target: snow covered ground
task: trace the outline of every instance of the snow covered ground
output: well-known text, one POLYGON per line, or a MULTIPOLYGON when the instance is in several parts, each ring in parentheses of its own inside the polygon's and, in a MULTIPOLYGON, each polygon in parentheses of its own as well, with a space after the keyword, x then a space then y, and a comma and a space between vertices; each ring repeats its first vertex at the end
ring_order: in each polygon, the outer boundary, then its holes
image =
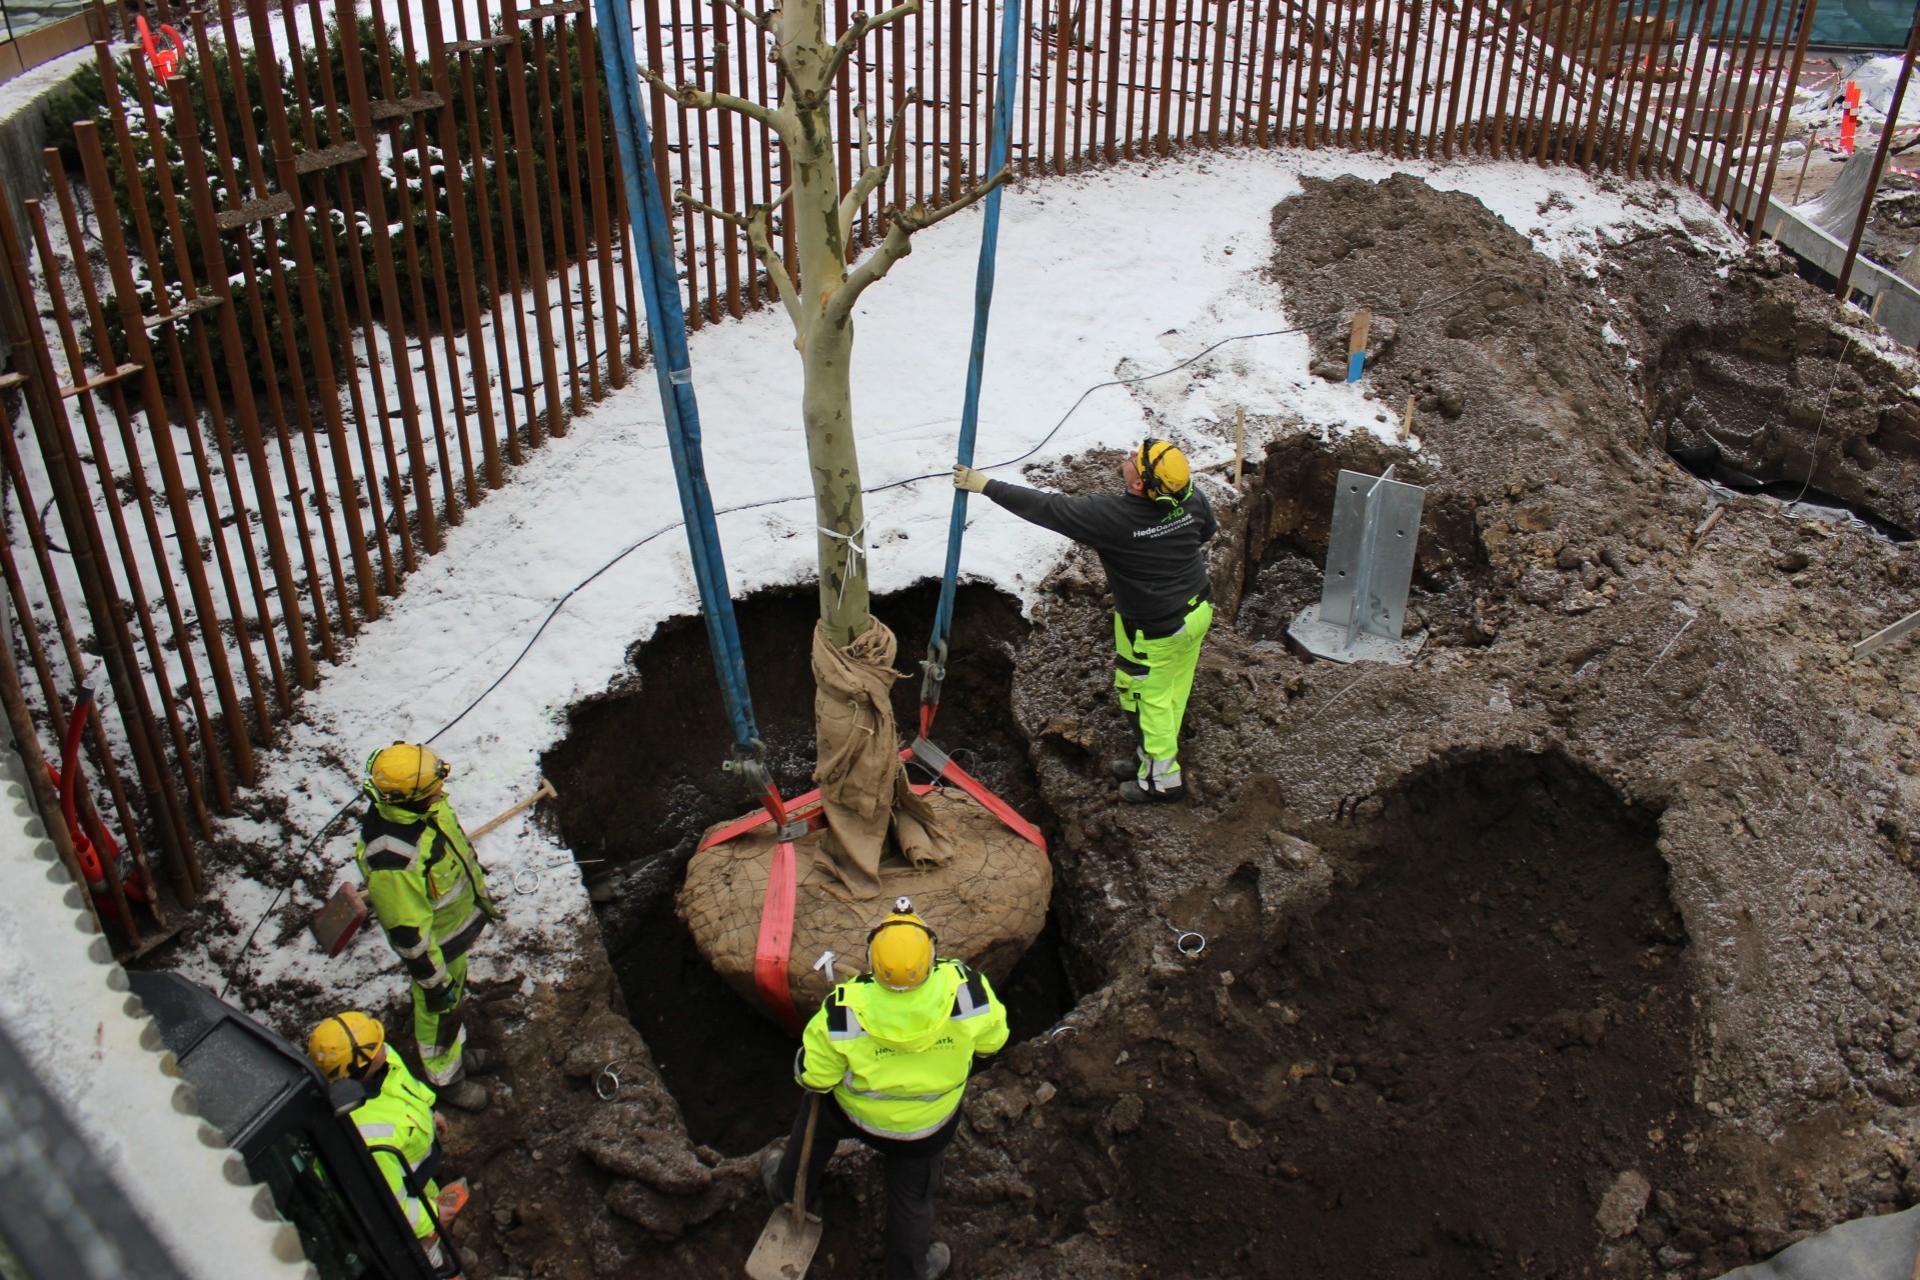
MULTIPOLYGON (((1308 176, 1415 174, 1439 187, 1471 192, 1548 254, 1587 267, 1602 242, 1637 226, 1718 225, 1706 204, 1643 184, 1592 183, 1576 172, 1515 164, 1400 164, 1323 151, 1216 154, 1029 184, 1006 195, 977 460, 988 465, 1023 454, 1059 425, 1032 463, 1163 434, 1189 450, 1200 467, 1232 457, 1234 413, 1296 420, 1319 432, 1395 432, 1400 408, 1308 374, 1308 338, 1286 329, 1327 318, 1289 314, 1270 274, 1269 212, 1308 176), (1061 418, 1089 386, 1167 369, 1222 341, 1216 352, 1168 377, 1095 391, 1062 423, 1061 418)), ((652 378, 639 378, 534 456, 507 488, 476 508, 304 704, 305 715, 264 760, 263 789, 287 796, 286 831, 250 820, 227 823, 229 836, 296 851, 353 797, 368 750, 396 739, 430 738, 454 766, 449 792, 471 825, 534 790, 541 752, 564 733, 564 708, 621 676, 628 647, 669 618, 693 612, 696 600, 652 378)), ((887 592, 941 572, 980 223, 976 212, 937 226, 861 305, 853 382, 864 480, 871 489, 923 474, 937 477, 872 495, 867 510, 874 590, 887 592)), ((801 374, 784 316, 770 311, 694 334, 692 350, 710 473, 735 596, 812 577, 814 545, 797 410, 801 374)), ((541 937, 539 965, 564 965, 566 941, 590 909, 567 850, 519 819, 482 841, 509 923, 475 958, 477 976, 497 979, 509 966, 533 980, 523 944, 541 937)), ((241 955, 245 930, 284 886, 220 870, 212 890, 244 926, 184 959, 187 971, 220 987, 234 965, 263 980, 296 973, 360 1002, 398 997, 402 978, 376 933, 364 937, 328 964, 303 930, 279 947, 277 920, 241 955)), ((1066 548, 1062 541, 976 503, 962 570, 1028 600, 1066 548)), ((345 868, 354 836, 344 821, 307 862, 345 868)), ((302 885, 279 908, 302 918, 318 904, 302 885)), ((1721 249, 1738 250, 1731 234, 1710 232, 1721 249)))

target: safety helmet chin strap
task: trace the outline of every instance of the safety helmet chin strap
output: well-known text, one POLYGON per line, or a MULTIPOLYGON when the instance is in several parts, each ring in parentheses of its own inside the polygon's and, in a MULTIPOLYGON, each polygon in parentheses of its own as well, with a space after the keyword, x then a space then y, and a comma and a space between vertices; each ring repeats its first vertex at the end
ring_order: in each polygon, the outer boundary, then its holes
POLYGON ((1177 495, 1168 491, 1157 473, 1157 464, 1172 447, 1170 442, 1154 437, 1148 437, 1141 445, 1137 455, 1136 465, 1141 475, 1145 495, 1156 501, 1167 503, 1177 507, 1183 504, 1193 491, 1193 482, 1190 480, 1184 491, 1177 495), (1156 457, 1154 450, 1155 445, 1164 446, 1156 457))
POLYGON ((371 1065, 375 1055, 375 1051, 368 1051, 358 1040, 351 1026, 340 1013, 331 1016, 331 1020, 337 1022, 345 1034, 351 1047, 349 1066, 349 1074, 357 1078, 365 1068, 371 1065))

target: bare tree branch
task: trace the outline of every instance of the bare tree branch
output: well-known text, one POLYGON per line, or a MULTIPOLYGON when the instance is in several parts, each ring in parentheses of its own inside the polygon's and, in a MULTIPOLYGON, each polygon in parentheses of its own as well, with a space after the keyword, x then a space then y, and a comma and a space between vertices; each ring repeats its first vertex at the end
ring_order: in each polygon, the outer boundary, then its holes
POLYGON ((919 12, 921 8, 921 0, 906 0, 908 1, 884 12, 867 23, 867 31, 877 30, 903 19, 910 14, 919 12))
POLYGON ((867 34, 920 11, 922 0, 907 0, 872 19, 863 12, 856 12, 851 17, 849 27, 836 42, 828 58, 822 83, 830 86, 853 51, 867 34))
POLYGON ((757 15, 747 10, 740 0, 713 0, 713 3, 723 6, 735 12, 747 21, 763 32, 770 32, 772 23, 771 17, 763 14, 757 15))
POLYGON ((771 240, 771 210, 784 202, 790 193, 790 189, 778 194, 772 203, 754 206, 746 221, 749 245, 774 286, 776 292, 795 330, 797 347, 804 343, 807 327, 795 286, 771 240))
POLYGON ((912 235, 950 217, 975 203, 995 188, 1011 180, 1011 167, 1003 169, 946 206, 933 210, 918 206, 902 211, 892 211, 892 221, 888 234, 879 247, 854 268, 826 304, 824 319, 835 326, 844 323, 858 297, 874 283, 884 278, 895 264, 910 253, 912 235))
MULTIPOLYGON (((846 243, 850 236, 853 218, 869 197, 885 180, 891 170, 894 159, 892 152, 907 106, 918 101, 917 89, 908 89, 901 104, 890 119, 885 133, 875 150, 875 160, 861 175, 842 200, 839 207, 839 230, 842 243, 846 243)), ((867 143, 866 120, 862 114, 860 154, 864 159, 867 143)))
POLYGON ((714 217, 728 224, 747 229, 749 223, 749 216, 722 209, 699 200, 683 189, 675 189, 674 196, 676 202, 686 207, 714 217))
POLYGON ((637 67, 642 77, 686 107, 697 109, 716 109, 733 111, 760 122, 784 142, 792 145, 794 130, 792 119, 782 108, 768 106, 729 94, 706 90, 690 84, 674 87, 650 67, 642 65, 637 67))
POLYGON ((898 213, 897 220, 911 231, 923 230, 963 210, 984 197, 995 188, 1010 182, 1012 174, 1009 165, 947 205, 935 210, 928 210, 922 205, 898 213))

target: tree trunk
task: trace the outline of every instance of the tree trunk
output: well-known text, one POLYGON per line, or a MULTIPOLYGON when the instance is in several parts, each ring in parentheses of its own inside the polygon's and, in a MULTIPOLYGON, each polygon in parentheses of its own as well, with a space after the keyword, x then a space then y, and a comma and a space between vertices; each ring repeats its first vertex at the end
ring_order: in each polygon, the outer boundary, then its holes
POLYGON ((818 543, 820 616, 832 643, 843 648, 870 626, 863 501, 853 427, 849 373, 853 329, 850 321, 837 328, 822 322, 804 350, 803 415, 815 495, 818 543))
POLYGON ((841 176, 837 171, 831 113, 830 47, 823 36, 822 0, 790 0, 778 11, 777 34, 792 74, 786 103, 800 124, 800 145, 790 148, 794 176, 793 209, 799 261, 797 343, 803 362, 803 420, 816 502, 820 616, 832 643, 843 648, 870 626, 863 506, 851 401, 850 376, 853 330, 850 316, 836 325, 826 313, 828 301, 846 279, 846 252, 840 229, 841 176))

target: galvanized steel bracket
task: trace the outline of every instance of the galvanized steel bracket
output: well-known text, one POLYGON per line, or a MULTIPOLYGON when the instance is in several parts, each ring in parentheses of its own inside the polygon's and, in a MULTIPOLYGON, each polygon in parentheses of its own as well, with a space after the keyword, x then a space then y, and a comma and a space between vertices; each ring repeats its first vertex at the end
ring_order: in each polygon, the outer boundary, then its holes
POLYGON ((1408 664, 1425 642, 1425 631, 1403 640, 1404 615, 1424 501, 1424 488, 1391 479, 1392 466, 1379 478, 1343 469, 1339 474, 1321 600, 1299 612, 1287 634, 1314 656, 1341 662, 1374 661, 1408 664))

